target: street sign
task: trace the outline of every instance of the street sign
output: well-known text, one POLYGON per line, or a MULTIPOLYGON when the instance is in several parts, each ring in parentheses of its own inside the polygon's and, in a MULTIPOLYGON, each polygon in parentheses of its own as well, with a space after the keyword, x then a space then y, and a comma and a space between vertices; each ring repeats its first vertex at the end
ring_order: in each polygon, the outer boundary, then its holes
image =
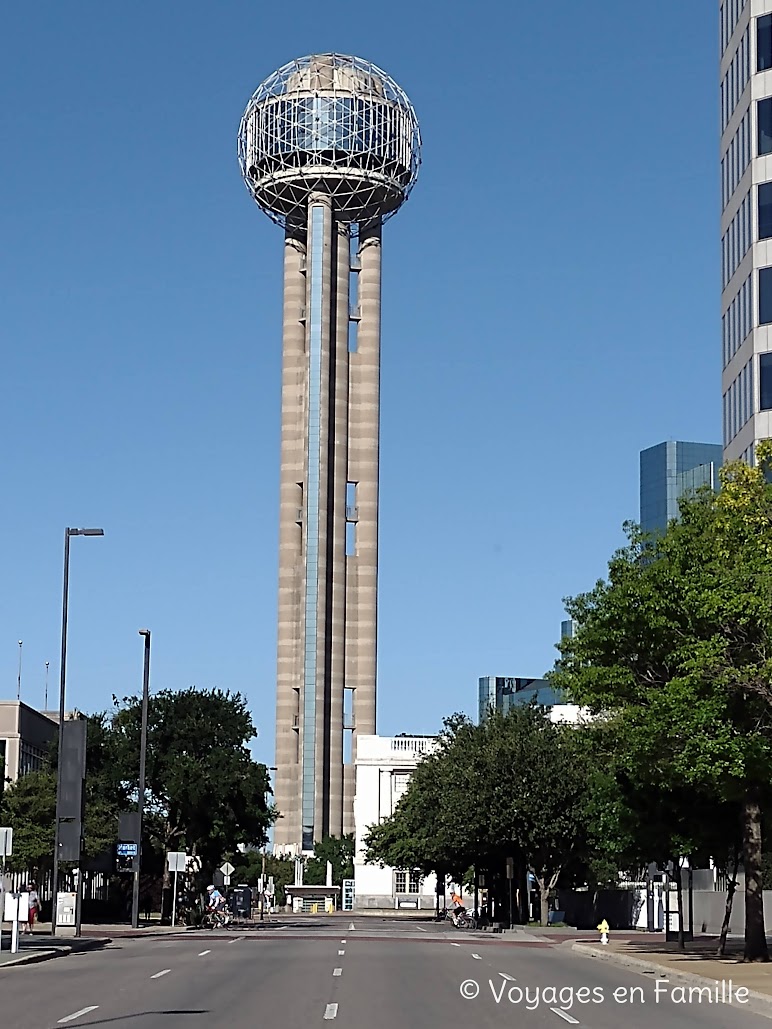
POLYGON ((187 856, 185 852, 168 852, 167 857, 168 867, 171 872, 185 872, 186 868, 186 858, 187 856))
POLYGON ((220 870, 225 877, 230 877, 235 870, 233 865, 226 861, 221 867, 220 870))
POLYGON ((134 857, 138 856, 138 844, 134 842, 126 842, 122 841, 117 843, 116 848, 116 854, 120 857, 134 857))
POLYGON ((228 874, 224 874, 223 876, 224 884, 226 887, 230 885, 231 880, 231 876, 228 874))
POLYGON ((0 858, 3 862, 8 857, 12 856, 12 851, 13 829, 10 827, 0 827, 0 858))
POLYGON ((342 893, 342 910, 347 911, 353 911, 355 898, 355 879, 344 879, 342 884, 343 888, 342 893))
POLYGON ((511 856, 506 861, 506 875, 509 880, 513 879, 514 875, 514 860, 511 856))

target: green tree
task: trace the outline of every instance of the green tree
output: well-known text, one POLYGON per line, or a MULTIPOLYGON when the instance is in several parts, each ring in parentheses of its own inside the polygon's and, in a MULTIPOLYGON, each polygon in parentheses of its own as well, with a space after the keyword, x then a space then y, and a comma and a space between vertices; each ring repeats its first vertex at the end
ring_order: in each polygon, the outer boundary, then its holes
MULTIPOLYGON (((629 544, 610 560, 608 576, 591 591, 567 602, 567 609, 579 627, 574 637, 561 643, 562 655, 552 679, 575 699, 614 720, 624 741, 625 760, 632 781, 645 790, 647 782, 676 798, 680 789, 684 829, 680 843, 683 848, 700 846, 700 830, 687 810, 694 790, 714 805, 737 806, 741 811, 745 877, 745 960, 768 960, 762 898, 762 813, 772 776, 772 491, 762 469, 735 464, 722 469, 722 491, 717 495, 708 489, 681 501, 680 516, 661 537, 645 538, 635 526, 627 526, 629 544)), ((757 450, 762 467, 772 452, 766 443, 757 450)))
POLYGON ((495 877, 499 888, 504 886, 503 870, 509 857, 519 870, 518 881, 523 883, 526 868, 532 872, 540 889, 542 922, 547 920, 550 894, 562 874, 597 849, 598 833, 594 834, 588 787, 593 773, 592 752, 583 739, 583 730, 553 723, 536 707, 515 707, 506 715, 492 711, 479 727, 458 715, 446 721, 438 750, 420 763, 392 818, 371 829, 366 837, 368 861, 447 874, 460 883, 471 866, 495 877))
POLYGON ((232 878, 232 883, 244 883, 256 889, 264 866, 266 877, 273 877, 276 905, 283 906, 286 902, 286 888, 294 882, 295 872, 294 859, 265 854, 260 851, 248 851, 243 854, 238 852, 228 856, 235 869, 232 878))
MULTIPOLYGON (((0 822, 14 828, 14 854, 10 865, 18 871, 48 869, 52 866, 55 826, 58 739, 54 738, 43 768, 24 775, 4 792, 0 806, 0 822)), ((111 849, 117 838, 118 813, 128 803, 126 789, 122 786, 116 760, 116 749, 108 721, 104 715, 87 717, 86 754, 86 775, 84 789, 84 855, 91 860, 111 849)))
POLYGON ((325 836, 314 845, 314 857, 306 861, 304 872, 304 882, 309 885, 326 885, 327 867, 328 860, 332 865, 333 885, 341 886, 343 879, 352 879, 354 874, 353 863, 355 844, 355 839, 353 833, 341 837, 325 836))
POLYGON ((14 829, 13 854, 8 860, 9 867, 16 871, 42 870, 51 866, 54 843, 54 826, 56 799, 56 776, 48 770, 37 770, 29 773, 19 779, 4 791, 0 805, 0 823, 14 829))
MULTIPOLYGON (((204 876, 210 876, 225 852, 233 852, 238 844, 264 845, 274 812, 266 803, 270 788, 266 766, 253 760, 247 745, 257 735, 243 696, 224 691, 190 689, 178 692, 165 690, 151 696, 149 705, 146 780, 149 830, 156 846, 163 852, 184 848, 201 858, 204 876)), ((111 727, 117 742, 118 763, 127 789, 136 791, 141 722, 141 699, 126 697, 112 716, 111 727)), ((164 875, 165 913, 170 910, 171 879, 167 870, 164 875)))

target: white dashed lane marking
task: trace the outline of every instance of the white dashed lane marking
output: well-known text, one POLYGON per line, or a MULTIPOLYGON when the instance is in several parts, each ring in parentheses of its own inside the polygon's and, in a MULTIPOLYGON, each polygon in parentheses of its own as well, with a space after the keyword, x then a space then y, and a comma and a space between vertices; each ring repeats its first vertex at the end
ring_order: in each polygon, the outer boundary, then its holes
POLYGON ((338 1010, 338 1003, 331 1003, 326 1006, 324 1017, 325 1020, 328 1020, 336 1018, 338 1010))
POLYGON ((550 1010, 569 1023, 577 1025, 580 1024, 579 1020, 574 1017, 567 1012, 561 1009, 557 1008, 551 1008, 550 1010))
POLYGON ((342 974, 342 968, 338 967, 333 970, 333 976, 341 976, 342 974))
POLYGON ((200 956, 205 956, 212 952, 210 951, 212 950, 204 950, 197 955, 200 956))
POLYGON ((158 979, 163 976, 167 974, 172 970, 169 969, 165 969, 156 973, 149 978, 154 979, 158 979))
POLYGON ((499 975, 503 978, 508 981, 516 981, 515 978, 510 975, 506 973, 500 972, 499 975))
POLYGON ((90 1005, 58 1020, 58 1024, 62 1024, 70 1022, 97 1009, 98 1005, 90 1005))
POLYGON ((338 951, 338 955, 341 956, 345 955, 345 949, 339 949, 338 951))

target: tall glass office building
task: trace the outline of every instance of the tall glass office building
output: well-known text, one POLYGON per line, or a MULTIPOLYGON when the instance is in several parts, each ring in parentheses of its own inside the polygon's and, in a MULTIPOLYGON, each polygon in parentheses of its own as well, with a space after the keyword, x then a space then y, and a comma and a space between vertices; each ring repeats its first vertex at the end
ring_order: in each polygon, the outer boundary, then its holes
POLYGON ((722 463, 722 447, 718 444, 673 441, 665 442, 640 452, 640 527, 647 533, 664 532, 670 520, 678 517, 678 499, 686 493, 691 492, 708 483, 715 489, 719 488, 718 473, 722 463))
POLYGON ((757 441, 772 437, 772 0, 720 0, 720 72, 722 311, 723 372, 722 376, 724 460, 742 459, 753 464, 757 441))
POLYGON ((561 694, 553 688, 547 680, 539 679, 488 676, 479 678, 478 705, 479 720, 483 721, 493 709, 505 714, 514 706, 523 706, 535 701, 539 706, 550 707, 565 703, 561 694))

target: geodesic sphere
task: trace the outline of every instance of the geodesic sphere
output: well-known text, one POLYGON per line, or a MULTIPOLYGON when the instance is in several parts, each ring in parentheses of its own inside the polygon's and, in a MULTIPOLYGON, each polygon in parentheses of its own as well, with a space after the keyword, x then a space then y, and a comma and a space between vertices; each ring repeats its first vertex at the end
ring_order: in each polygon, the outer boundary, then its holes
POLYGON ((279 224, 304 224, 310 194, 320 192, 331 196, 335 218, 346 223, 364 224, 380 216, 389 218, 406 200, 416 180, 420 163, 420 132, 415 112, 405 93, 385 72, 360 58, 333 54, 307 56, 285 65, 264 81, 251 98, 242 118, 239 133, 239 162, 247 188, 261 209, 279 224))

